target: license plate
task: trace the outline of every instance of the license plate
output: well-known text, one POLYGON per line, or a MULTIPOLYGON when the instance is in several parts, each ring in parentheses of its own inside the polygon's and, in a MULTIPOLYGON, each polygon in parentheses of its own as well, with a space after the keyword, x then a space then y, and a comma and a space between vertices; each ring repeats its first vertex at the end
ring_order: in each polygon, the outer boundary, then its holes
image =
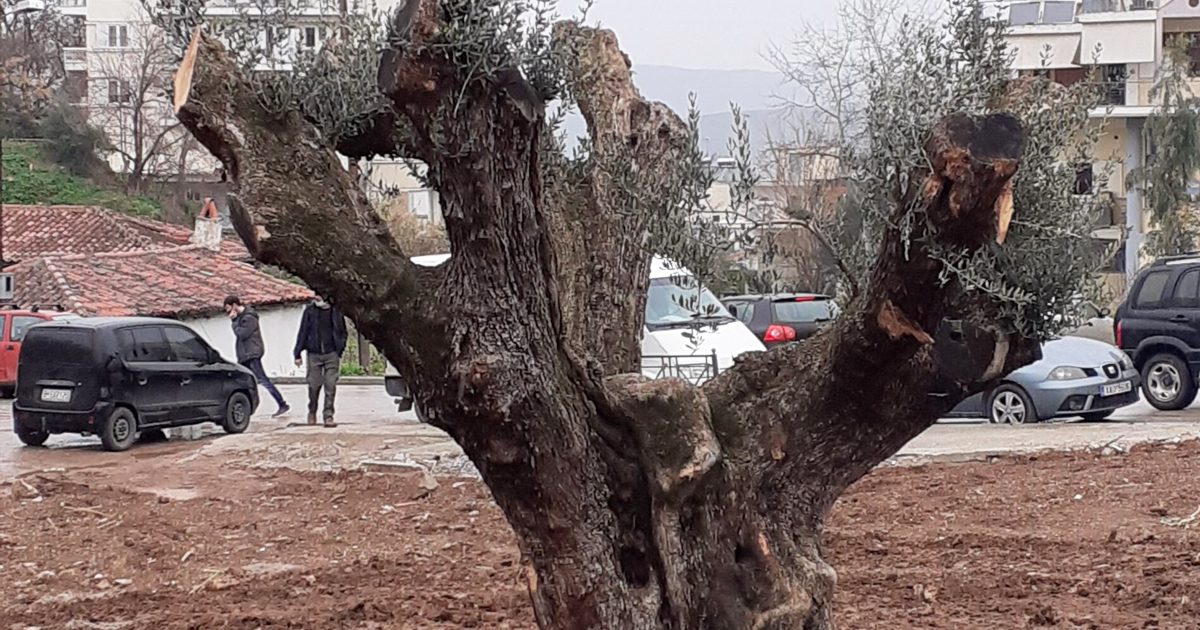
POLYGON ((66 403, 70 402, 72 394, 72 390, 68 389, 43 389, 41 395, 41 400, 44 402, 61 403, 66 403))
POLYGON ((1102 395, 1106 397, 1130 392, 1132 389, 1132 381, 1124 381, 1126 382, 1117 383, 1103 386, 1102 395))

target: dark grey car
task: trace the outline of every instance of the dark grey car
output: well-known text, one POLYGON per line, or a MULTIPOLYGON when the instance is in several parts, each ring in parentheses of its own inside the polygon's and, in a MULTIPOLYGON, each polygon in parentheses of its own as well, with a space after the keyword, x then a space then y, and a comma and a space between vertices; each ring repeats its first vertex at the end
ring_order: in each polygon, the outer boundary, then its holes
POLYGON ((811 336, 836 318, 840 311, 836 303, 830 296, 806 293, 788 293, 790 294, 747 295, 724 298, 722 302, 729 312, 748 326, 751 330, 768 348, 804 339, 811 336))

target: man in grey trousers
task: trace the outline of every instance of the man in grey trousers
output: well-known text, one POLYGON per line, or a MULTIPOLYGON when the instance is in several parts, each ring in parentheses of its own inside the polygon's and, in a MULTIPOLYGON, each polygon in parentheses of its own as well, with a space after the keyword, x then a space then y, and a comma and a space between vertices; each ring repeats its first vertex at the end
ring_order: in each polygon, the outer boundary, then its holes
POLYGON ((304 311, 294 351, 296 366, 303 365, 302 352, 307 354, 307 382, 309 391, 308 424, 313 425, 317 424, 317 415, 322 387, 325 393, 323 415, 324 427, 335 427, 335 406, 336 388, 340 370, 341 357, 347 344, 347 332, 344 318, 338 310, 318 296, 304 311))

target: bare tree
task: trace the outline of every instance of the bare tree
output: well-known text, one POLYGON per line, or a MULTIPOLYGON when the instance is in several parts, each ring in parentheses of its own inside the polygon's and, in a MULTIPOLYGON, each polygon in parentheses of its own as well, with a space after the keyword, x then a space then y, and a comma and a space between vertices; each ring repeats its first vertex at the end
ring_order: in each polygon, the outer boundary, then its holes
POLYGON ((173 115, 168 92, 169 82, 176 64, 168 35, 148 20, 136 20, 130 25, 100 25, 98 37, 104 40, 104 49, 93 52, 89 120, 91 124, 102 129, 108 137, 109 147, 120 163, 118 171, 125 175, 127 191, 140 192, 148 180, 175 176, 180 170, 181 147, 189 136, 173 115))
MULTIPOLYGON (((291 270, 322 294, 331 294, 408 381, 427 420, 452 435, 475 464, 521 542, 536 619, 543 628, 830 629, 835 572, 821 557, 824 518, 841 492, 963 399, 1033 359, 1073 293, 1100 261, 1074 238, 1092 210, 1070 194, 1075 172, 1057 165, 1059 151, 1088 126, 1085 102, 1048 99, 1041 85, 1010 85, 1001 25, 983 18, 975 2, 956 0, 944 24, 903 27, 889 53, 886 72, 863 75, 867 98, 853 176, 873 253, 859 293, 835 324, 808 342, 748 357, 701 388, 673 379, 650 381, 636 374, 651 254, 669 254, 704 274, 712 248, 694 219, 712 175, 697 147, 696 123, 640 96, 614 34, 573 20, 553 25, 552 3, 511 0, 413 0, 392 16, 383 58, 369 25, 349 24, 330 52, 290 75, 261 76, 201 28, 194 71, 176 95, 181 121, 226 166, 234 224, 256 258, 291 270), (441 196, 453 258, 434 270, 413 265, 334 151, 355 158, 381 154, 420 159, 441 196), (542 105, 556 97, 578 104, 591 133, 583 153, 566 156, 542 105)), ((201 13, 186 8, 180 32, 189 32, 201 13)))
POLYGON ((83 46, 83 19, 63 15, 52 7, 45 10, 16 13, 16 0, 3 0, 3 23, 0 27, 0 97, 3 103, 3 119, 11 126, 21 118, 26 126, 40 118, 58 90, 63 84, 66 76, 62 47, 83 46))
POLYGON ((381 210, 390 232, 404 252, 411 256, 418 256, 449 253, 450 246, 445 231, 432 222, 414 215, 408 207, 406 195, 395 195, 387 206, 381 210))

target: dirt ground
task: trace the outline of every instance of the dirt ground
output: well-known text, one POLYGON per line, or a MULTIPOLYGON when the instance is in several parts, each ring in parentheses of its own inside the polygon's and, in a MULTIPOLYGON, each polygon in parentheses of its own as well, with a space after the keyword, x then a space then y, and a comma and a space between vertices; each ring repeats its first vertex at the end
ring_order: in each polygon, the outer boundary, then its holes
MULTIPOLYGON (((126 466, 28 474, 0 485, 0 629, 366 629, 533 628, 515 541, 484 488, 472 481, 444 477, 432 492, 422 474, 298 472, 181 456, 185 447, 167 446, 126 466), (163 477, 163 462, 170 462, 170 480, 163 477)), ((837 507, 827 530, 830 559, 840 574, 838 613, 841 628, 981 628, 1200 629, 1200 520, 1192 530, 1166 525, 1164 519, 1186 517, 1200 506, 1200 442, 1138 447, 1126 455, 1058 454, 971 464, 942 464, 880 469, 851 490, 837 507)))

